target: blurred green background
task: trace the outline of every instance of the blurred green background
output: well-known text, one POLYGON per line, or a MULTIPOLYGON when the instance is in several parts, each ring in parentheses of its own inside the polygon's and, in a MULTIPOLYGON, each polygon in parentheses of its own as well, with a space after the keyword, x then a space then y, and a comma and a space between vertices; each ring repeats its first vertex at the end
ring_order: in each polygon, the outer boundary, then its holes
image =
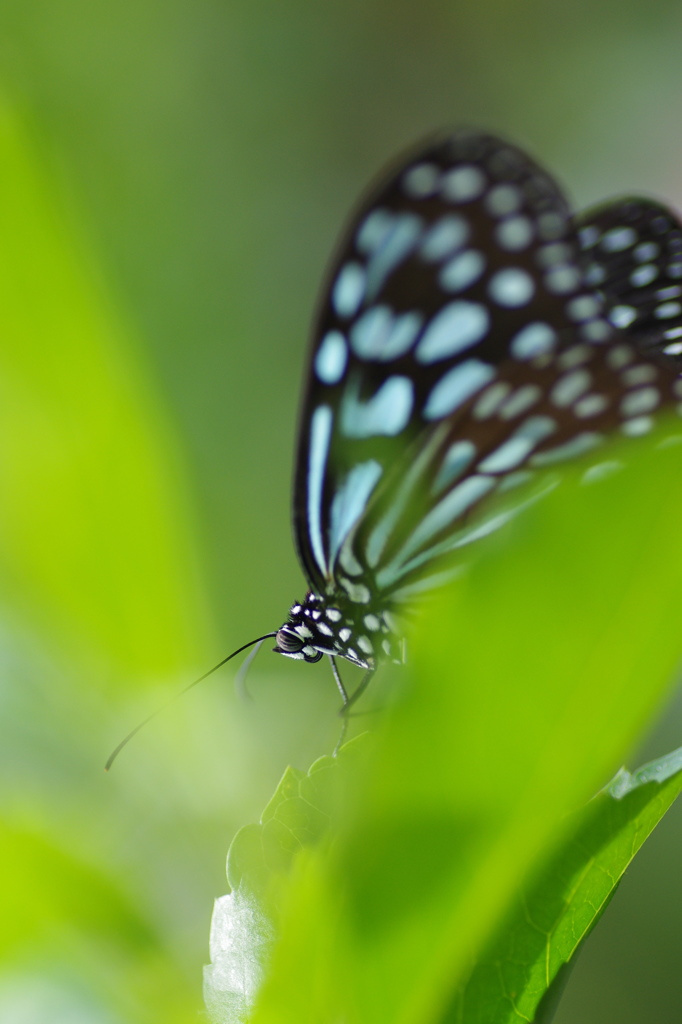
MULTIPOLYGON (((343 219, 366 182, 402 147, 445 123, 471 123, 506 133, 559 175, 579 206, 631 189, 662 196, 682 209, 682 6, 644 0, 481 2, 289 2, 6 0, 0 6, 0 602, 3 926, 0 1022, 177 1022, 191 1017, 199 1004, 213 898, 225 892, 224 853, 237 826, 256 819, 288 761, 303 768, 334 744, 336 696, 324 665, 306 668, 261 654, 249 676, 254 703, 239 703, 225 674, 173 706, 128 749, 109 778, 100 767, 123 733, 179 687, 235 647, 279 624, 304 589, 289 533, 290 477, 300 381, 316 290, 343 219)), ((680 956, 682 818, 673 812, 645 848, 581 957, 556 1021, 632 1024, 679 1020, 682 989, 674 984, 680 956)), ((680 745, 682 709, 678 704, 630 764, 680 745)))

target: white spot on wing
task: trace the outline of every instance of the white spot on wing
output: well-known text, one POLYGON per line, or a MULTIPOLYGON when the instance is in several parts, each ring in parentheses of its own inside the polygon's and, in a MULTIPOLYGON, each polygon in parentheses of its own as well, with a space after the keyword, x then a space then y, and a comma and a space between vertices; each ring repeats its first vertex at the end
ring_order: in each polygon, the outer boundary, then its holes
POLYGON ((551 391, 551 398, 554 404, 560 407, 565 407, 570 405, 588 390, 592 382, 591 374, 586 369, 578 369, 562 376, 551 391))
POLYGON ((523 198, 521 191, 517 186, 509 184, 501 184, 491 188, 484 200, 484 204, 489 213, 496 217, 502 217, 517 211, 522 204, 523 198))
POLYGON ((603 436, 593 432, 585 432, 560 445, 532 456, 530 461, 532 466, 543 466, 577 457, 592 449, 603 440, 603 436))
POLYGON ((427 232, 419 252, 424 260, 434 262, 442 259, 463 246, 467 241, 470 229, 466 220, 459 215, 449 214, 439 218, 427 232))
POLYGON ((576 290, 581 281, 581 275, 575 266, 568 264, 553 267, 548 271, 545 277, 545 283, 547 288, 551 293, 559 295, 567 294, 576 290))
POLYGON ((548 240, 552 240, 557 239, 564 234, 566 227, 565 217, 558 211, 550 211, 539 215, 537 222, 539 234, 544 238, 548 240))
POLYGON ((432 539, 435 535, 448 527, 457 517, 465 512, 482 497, 497 486, 499 478, 474 476, 464 480, 442 499, 421 522, 403 547, 393 559, 377 573, 377 582, 380 587, 389 586, 411 569, 432 559, 435 555, 451 549, 455 546, 451 537, 419 554, 414 554, 432 539))
POLYGON ((341 268, 332 290, 332 304, 339 317, 346 318, 353 316, 359 308, 364 298, 366 281, 365 272, 361 265, 356 262, 348 262, 341 268))
POLYGON ((495 414, 504 400, 511 390, 511 385, 505 381, 500 381, 492 385, 483 393, 473 409, 473 415, 475 419, 483 420, 495 414))
POLYGON ((621 432, 627 436, 633 437, 642 436, 651 430, 654 422, 652 418, 648 416, 640 416, 633 419, 626 420, 621 426, 621 432))
POLYGON ((349 386, 343 398, 341 410, 341 431, 345 436, 353 438, 364 438, 374 436, 394 436, 400 433, 408 423, 413 409, 413 384, 409 378, 401 376, 392 376, 386 380, 370 399, 363 401, 358 398, 356 382, 354 387, 349 386))
POLYGON ((666 302, 656 308, 653 315, 658 319, 667 319, 678 316, 682 311, 682 305, 677 302, 666 302))
POLYGON ((374 459, 354 466, 347 475, 332 501, 330 516, 330 561, 333 563, 343 543, 363 513, 368 500, 383 472, 381 464, 374 459))
POLYGON ((605 411, 609 404, 608 398, 602 394, 590 394, 583 397, 576 402, 573 409, 575 415, 581 418, 589 418, 605 411))
POLYGON ((415 357, 421 363, 429 364, 449 357, 463 351, 482 340, 486 336, 489 325, 489 313, 482 304, 459 300, 446 305, 429 323, 416 348, 415 357))
POLYGON ((360 358, 368 360, 389 361, 399 357, 409 350, 421 327, 423 317, 414 311, 396 316, 387 305, 372 306, 365 311, 351 328, 350 337, 353 350, 360 358))
POLYGON ((518 308, 527 304, 534 294, 535 286, 532 277, 525 271, 518 268, 507 268, 497 272, 491 279, 488 286, 488 290, 491 297, 496 303, 506 308, 518 308))
POLYGON ((403 186, 407 195, 417 198, 424 197, 433 194, 438 184, 439 170, 437 166, 433 164, 423 163, 410 168, 405 174, 403 178, 403 186))
POLYGON ((319 406, 314 412, 311 419, 307 489, 307 506, 308 528, 313 554, 317 563, 323 574, 327 574, 327 568, 322 539, 321 510, 323 485, 332 427, 332 409, 327 406, 319 406))
POLYGON ((337 331, 330 331, 324 337, 316 354, 314 363, 316 375, 321 382, 328 385, 334 385, 341 380, 345 372, 348 356, 347 344, 342 334, 337 331))
POLYGON ((623 383, 629 386, 634 386, 645 383, 649 383, 657 379, 658 375, 658 371, 655 366, 648 364, 641 364, 624 369, 621 375, 623 383))
POLYGON ((500 409, 499 414, 502 419, 509 420, 514 418, 524 412, 537 402, 542 397, 542 390, 536 385, 532 384, 528 384, 520 387, 506 399, 500 409))
POLYGON ((624 416, 629 417, 652 411, 660 403, 660 393, 656 387, 649 386, 637 390, 626 395, 622 400, 620 404, 620 411, 624 416))
POLYGON ((600 244, 602 249, 609 252, 617 252, 622 251, 634 245, 637 240, 637 235, 635 230, 631 227, 615 227, 605 233, 600 244))
POLYGON ((477 475, 466 478, 444 497, 421 521, 414 531, 401 553, 401 561, 427 543, 472 506, 494 487, 496 482, 493 478, 477 475))
POLYGON ((617 370, 632 362, 635 354, 632 345, 622 344, 615 346, 609 350, 606 356, 606 361, 610 367, 617 370))
POLYGON ((654 242, 643 242, 636 246, 634 250, 634 256, 637 261, 642 262, 646 262, 655 259, 660 253, 660 246, 654 242))
POLYGON ((605 319, 597 318, 585 323, 580 326, 580 334, 588 341, 592 343, 600 343, 609 339, 613 333, 611 327, 605 319))
POLYGON ((540 247, 536 255, 537 263, 543 267, 551 267, 563 263, 570 262, 574 257, 574 252, 572 247, 564 242, 553 242, 540 247))
POLYGON ((636 268, 630 275, 630 283, 635 287, 643 287, 653 282, 659 274, 658 268, 652 264, 645 264, 636 268))
POLYGON ((378 294, 386 279, 409 254, 418 242, 422 229, 422 219, 414 214, 404 213, 395 216, 392 224, 381 244, 370 258, 367 269, 366 292, 368 301, 372 301, 378 294))
POLYGON ((556 429, 556 424, 551 418, 544 416, 535 416, 529 418, 514 434, 481 462, 477 468, 484 473, 492 473, 507 472, 521 464, 539 442, 552 434, 556 429))
POLYGON ((655 294, 657 299, 661 300, 676 298, 682 295, 682 286, 676 285, 678 286, 671 286, 658 289, 655 294))
POLYGON ((570 369, 589 361, 593 357, 594 351, 590 346, 583 344, 577 344, 561 352, 556 361, 557 365, 562 369, 570 369))
POLYGON ((394 214, 383 208, 379 208, 371 211, 361 225, 356 236, 356 244, 359 250, 365 254, 371 254, 381 245, 386 238, 394 222, 394 214))
POLYGON ((484 174, 478 167, 471 165, 462 165, 444 174, 441 186, 442 193, 445 198, 457 202, 465 202, 477 198, 484 190, 486 182, 484 174))
POLYGON ((476 446, 469 440, 461 440, 453 443, 448 449, 444 457, 433 485, 433 493, 437 494, 453 483, 470 464, 477 453, 476 446))
POLYGON ((557 334, 548 324, 539 321, 527 325, 515 335, 510 344, 510 348, 513 356, 518 359, 526 360, 552 351, 557 341, 557 334))
POLYGON ((376 523, 367 540, 365 551, 365 558, 370 566, 377 565, 388 539, 413 499, 417 489, 421 487, 424 476, 428 473, 432 460, 448 433, 449 427, 446 422, 432 429, 430 438, 411 461, 398 486, 390 506, 376 523))
POLYGON ((427 398, 423 413, 425 418, 431 420, 438 419, 451 413, 469 399, 495 376, 495 369, 480 360, 470 359, 447 371, 433 387, 427 398))
POLYGON ((469 249, 459 254, 444 265, 439 276, 439 282, 446 291, 457 292, 464 290, 477 281, 485 269, 485 259, 479 251, 469 249))
POLYGON ((519 251, 525 249, 531 242, 533 235, 533 229, 531 221, 526 216, 515 216, 504 220, 496 227, 495 236, 499 246, 507 251, 519 251))
POLYGON ((594 295, 579 295, 568 302, 566 306, 566 314, 573 320, 579 323, 597 315, 601 310, 601 303, 594 295))
POLYGON ((600 233, 598 229, 595 225, 589 225, 580 229, 579 234, 580 242, 583 249, 587 249, 592 247, 596 244, 600 237, 600 233))
POLYGON ((608 317, 610 321, 615 327, 623 329, 627 328, 635 321, 637 314, 636 310, 632 307, 627 305, 616 305, 608 312, 608 317))

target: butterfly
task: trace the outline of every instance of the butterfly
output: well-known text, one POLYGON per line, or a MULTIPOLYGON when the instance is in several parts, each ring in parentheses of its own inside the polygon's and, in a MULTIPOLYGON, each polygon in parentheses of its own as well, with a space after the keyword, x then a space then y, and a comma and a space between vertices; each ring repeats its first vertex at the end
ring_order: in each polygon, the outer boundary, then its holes
POLYGON ((295 541, 309 589, 276 634, 275 652, 310 663, 329 656, 345 706, 358 697, 381 659, 401 659, 401 637, 394 613, 446 578, 445 562, 491 526, 476 527, 481 510, 499 493, 537 473, 538 469, 589 452, 615 431, 634 438, 650 431, 655 412, 682 402, 682 227, 673 212, 642 197, 619 199, 575 217, 556 182, 517 147, 486 133, 466 130, 435 139, 403 158, 379 181, 351 219, 330 270, 315 321, 296 462, 293 510, 295 541), (368 673, 351 698, 340 679, 336 659, 342 657, 368 673))
MULTIPOLYGON (((328 655, 345 711, 359 698, 381 660, 403 661, 400 615, 420 595, 449 579, 463 547, 504 523, 525 501, 505 511, 494 510, 498 497, 545 469, 592 451, 614 432, 637 438, 652 429, 655 414, 671 406, 682 412, 682 224, 670 210, 649 199, 623 197, 574 217, 557 183, 519 148, 484 132, 465 130, 431 140, 397 162, 370 191, 350 221, 330 269, 315 320, 296 461, 293 514, 297 551, 310 588, 279 629, 243 645, 186 688, 191 688, 241 652, 275 636, 277 654, 313 663, 328 655), (338 657, 366 670, 351 696, 338 671, 338 657)), ((107 770, 127 743, 157 711, 126 736, 107 760, 107 770)))

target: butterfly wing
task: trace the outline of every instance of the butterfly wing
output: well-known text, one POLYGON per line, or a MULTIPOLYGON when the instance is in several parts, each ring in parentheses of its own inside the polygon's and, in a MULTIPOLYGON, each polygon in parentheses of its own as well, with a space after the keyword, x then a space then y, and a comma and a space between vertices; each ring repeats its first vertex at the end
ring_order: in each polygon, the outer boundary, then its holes
MULTIPOLYGON (((614 310, 613 288, 599 290, 585 279, 591 265, 559 188, 537 165, 508 143, 476 132, 462 132, 431 144, 402 162, 358 210, 334 262, 317 320, 299 445, 294 516, 299 553, 313 588, 330 593, 342 587, 351 600, 366 601, 369 594, 396 595, 437 558, 461 542, 461 530, 473 510, 530 462, 537 464, 588 449, 616 425, 640 422, 656 392, 655 407, 668 400, 676 373, 656 352, 647 359, 648 381, 637 378, 638 354, 625 343, 625 332, 603 315, 614 310)), ((609 251, 600 247, 605 281, 617 280, 609 251)), ((611 228, 599 221, 604 238, 611 228)))
POLYGON ((674 363, 682 363, 682 226, 675 214, 659 203, 646 199, 632 197, 617 200, 585 212, 577 220, 587 283, 600 293, 605 303, 608 317, 615 326, 633 338, 642 352, 653 351, 664 355, 674 363))

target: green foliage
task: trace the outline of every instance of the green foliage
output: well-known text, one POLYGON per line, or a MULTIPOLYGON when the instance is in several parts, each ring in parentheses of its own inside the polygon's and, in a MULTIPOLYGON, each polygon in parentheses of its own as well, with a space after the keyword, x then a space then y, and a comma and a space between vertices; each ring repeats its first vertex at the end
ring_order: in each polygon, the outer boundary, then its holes
POLYGON ((364 758, 355 760, 334 803, 335 826, 319 844, 319 805, 300 801, 306 777, 289 775, 255 834, 241 832, 229 859, 241 862, 236 893, 248 888, 249 869, 260 878, 248 891, 266 893, 264 915, 275 927, 267 942, 271 957, 252 1019, 259 1024, 309 1019, 357 1024, 452 1022, 500 1024, 533 1019, 554 979, 597 920, 634 853, 673 800, 681 784, 679 754, 629 777, 621 772, 609 789, 579 810, 615 768, 666 691, 680 653, 676 626, 682 590, 682 557, 675 544, 682 497, 682 445, 668 441, 668 423, 657 438, 629 447, 629 468, 585 487, 573 477, 516 523, 513 531, 486 543, 468 574, 423 613, 413 636, 407 685, 368 740, 364 758))
MULTIPOLYGON (((556 849, 538 869, 478 957, 449 1008, 434 1018, 444 1024, 519 1024, 524 1021, 548 1024, 567 977, 566 968, 608 905, 628 864, 682 789, 682 749, 646 765, 632 774, 623 769, 584 809, 573 814, 556 849)), ((211 1018, 221 1024, 234 1024, 247 1019, 249 1008, 266 973, 275 943, 275 922, 282 890, 286 890, 295 856, 334 836, 333 814, 338 805, 341 787, 348 784, 349 761, 357 763, 358 743, 365 747, 368 737, 362 736, 344 747, 336 758, 324 758, 314 764, 307 775, 288 768, 258 825, 243 827, 230 845, 227 874, 232 893, 220 901, 214 913, 213 966, 206 969, 205 994, 211 1018)))
POLYGON ((185 501, 167 426, 133 352, 129 336, 103 292, 97 274, 24 139, 15 111, 0 103, 0 437, 0 477, 4 496, 0 506, 0 557, 6 602, 22 610, 60 645, 89 640, 92 654, 131 676, 178 669, 193 662, 197 649, 200 604, 192 567, 193 553, 185 501))
POLYGON ((581 811, 574 815, 565 837, 522 894, 473 969, 471 975, 442 1019, 450 1024, 489 1024, 517 1024, 530 1020, 545 1024, 552 1015, 538 1016, 538 1009, 548 1007, 555 988, 564 989, 565 969, 603 913, 634 856, 682 789, 682 750, 678 750, 631 773, 624 770, 581 811))
MULTIPOLYGON (((113 688, 139 684, 151 676, 187 671, 207 634, 183 487, 170 434, 119 318, 104 295, 86 250, 31 148, 15 111, 0 105, 0 578, 2 686, 0 690, 0 861, 1 867, 0 1020, 154 1021, 180 1022, 195 1012, 199 988, 170 942, 164 915, 146 899, 163 850, 147 851, 148 882, 121 867, 128 826, 122 806, 136 804, 135 790, 106 782, 101 769, 116 721, 108 694, 113 688)), ((154 795, 148 790, 135 816, 144 821, 154 795)), ((155 799, 156 814, 163 817, 163 799, 155 799)))
MULTIPOLYGON (((219 855, 239 822, 252 820, 293 749, 299 765, 333 745, 333 687, 318 675, 279 664, 262 672, 257 710, 223 707, 199 692, 183 707, 181 728, 152 728, 107 780, 100 767, 121 733, 158 703, 146 688, 157 679, 165 694, 213 661, 182 453, 141 360, 139 341, 107 294, 84 240, 9 104, 0 109, 0 649, 0 862, 2 866, 0 1020, 87 1020, 89 1024, 179 1024, 196 1019, 211 897, 221 890, 219 855), (114 701, 139 692, 140 707, 120 713, 114 701)), ((544 1022, 566 961, 597 919, 630 857, 678 791, 679 775, 639 779, 635 789, 589 798, 617 768, 658 707, 678 657, 680 449, 656 449, 659 436, 628 447, 628 472, 581 490, 570 483, 504 532, 481 543, 469 573, 430 607, 414 630, 406 673, 384 672, 397 693, 339 774, 327 758, 308 774, 292 771, 258 825, 242 831, 232 847, 228 878, 244 909, 237 922, 248 953, 237 1016, 258 996, 255 1021, 416 1022, 513 1020, 512 1004, 528 1019, 537 1003, 544 1022)), ((344 57, 337 32, 299 57, 321 59, 330 92, 338 88, 326 57, 348 71, 347 87, 381 97, 381 110, 358 120, 346 86, 321 107, 305 70, 290 93, 291 41, 301 33, 287 13, 288 41, 243 10, 239 16, 259 71, 234 69, 214 40, 214 20, 233 14, 211 10, 198 44, 191 6, 175 5, 175 21, 130 3, 102 21, 82 2, 68 12, 43 3, 39 18, 14 3, 5 12, 7 50, 33 39, 25 81, 41 83, 44 116, 80 167, 104 237, 115 245, 154 328, 164 380, 177 389, 201 440, 202 486, 215 502, 211 559, 218 580, 241 558, 243 574, 224 583, 225 609, 253 622, 256 595, 266 616, 293 584, 284 495, 299 359, 292 357, 332 231, 367 168, 409 135, 472 110, 452 107, 453 93, 483 95, 466 63, 452 59, 452 40, 471 52, 471 34, 439 24, 439 106, 426 115, 414 87, 424 73, 394 60, 401 43, 414 47, 413 25, 391 16, 359 21, 339 6, 334 24, 346 32, 344 57), (357 76, 357 38, 380 40, 404 85, 386 89, 386 66, 368 46, 370 77, 357 76), (272 577, 253 571, 255 546, 272 577), (160 24, 173 37, 157 51, 160 24), (225 66, 235 78, 215 88, 225 66), (451 89, 454 67, 465 89, 451 89)), ((510 110, 530 111, 521 132, 534 141, 542 119, 578 167, 585 195, 605 190, 586 176, 584 150, 561 132, 544 66, 523 92, 547 113, 507 96, 510 110)), ((650 70, 658 71, 664 43, 671 77, 646 86, 652 103, 679 72, 674 34, 662 29, 651 47, 650 70)), ((577 67, 584 88, 584 38, 557 54, 532 39, 560 79, 577 67)), ((629 74, 607 76, 613 103, 643 85, 629 74)), ((602 177, 633 172, 605 134, 599 143, 614 162, 602 177)), ((514 15, 520 57, 538 18, 514 15)), ((425 31, 418 43, 431 67, 435 39, 425 31)), ((486 44, 488 69, 513 68, 486 44)), ((604 48, 588 25, 589 41, 604 69, 604 48)), ((625 123, 606 105, 601 124, 625 123)), ((645 170, 651 150, 638 147, 645 170)))
POLYGON ((236 1024, 246 1018, 266 970, 275 940, 274 922, 279 911, 281 893, 296 856, 301 851, 315 846, 334 832, 336 810, 343 787, 363 745, 362 736, 344 746, 337 756, 319 758, 306 774, 288 767, 261 817, 260 824, 245 826, 235 836, 228 853, 227 877, 232 892, 218 901, 214 910, 211 944, 212 965, 205 970, 205 998, 210 1015, 222 1024, 236 1024))

